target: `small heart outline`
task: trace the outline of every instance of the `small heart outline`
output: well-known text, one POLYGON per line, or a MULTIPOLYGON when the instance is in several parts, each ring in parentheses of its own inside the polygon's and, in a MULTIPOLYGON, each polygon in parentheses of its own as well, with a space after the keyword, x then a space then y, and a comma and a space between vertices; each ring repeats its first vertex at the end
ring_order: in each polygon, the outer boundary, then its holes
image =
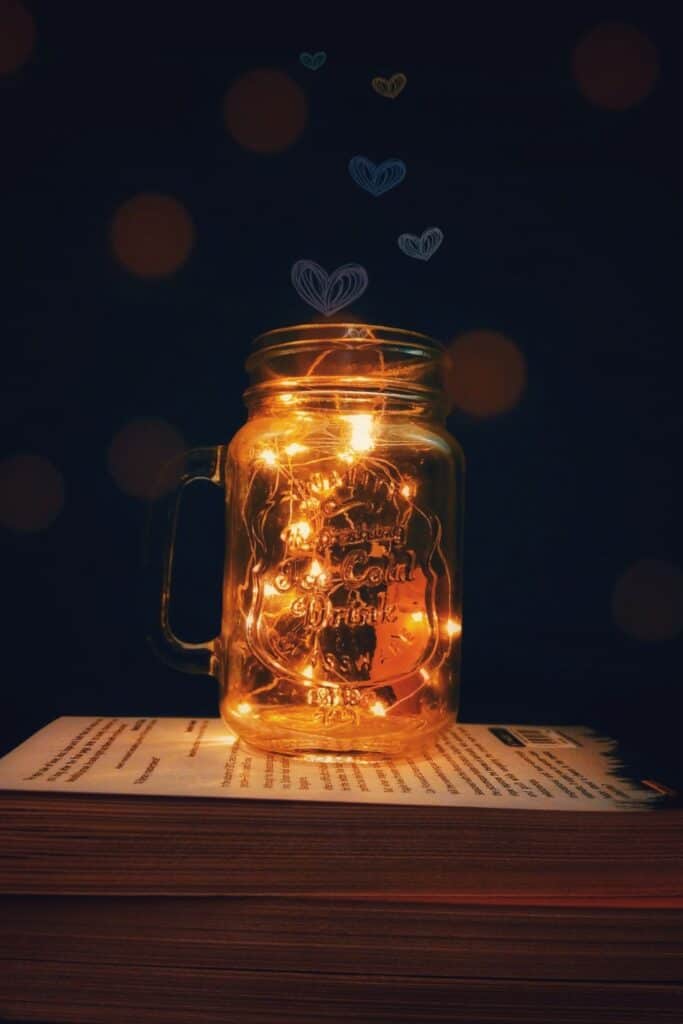
POLYGON ((303 300, 325 316, 330 316, 351 304, 366 291, 369 281, 367 271, 361 265, 354 263, 344 264, 328 274, 324 268, 314 261, 301 258, 292 265, 291 280, 296 291, 303 300))
POLYGON ((372 87, 377 94, 388 99, 396 99, 403 91, 407 83, 407 76, 401 72, 396 72, 388 79, 378 76, 373 78, 371 82, 372 87))
POLYGON ((326 63, 327 55, 325 51, 318 51, 313 54, 305 51, 300 54, 299 57, 301 64, 309 70, 316 71, 326 63))
POLYGON ((425 262, 429 260, 439 248, 443 242, 444 234, 440 228, 433 226, 425 229, 420 236, 408 233, 401 234, 397 241, 399 248, 405 255, 425 262))
POLYGON ((397 158, 389 158, 377 165, 364 156, 356 155, 349 160, 348 170, 355 183, 375 197, 377 197, 394 188, 403 181, 407 172, 407 168, 404 162, 397 158))

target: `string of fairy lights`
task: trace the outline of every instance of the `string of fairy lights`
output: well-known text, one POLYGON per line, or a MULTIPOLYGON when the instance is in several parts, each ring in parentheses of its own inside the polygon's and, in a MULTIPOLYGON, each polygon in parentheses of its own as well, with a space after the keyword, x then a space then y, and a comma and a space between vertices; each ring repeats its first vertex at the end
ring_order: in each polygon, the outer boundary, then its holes
MULTIPOLYGON (((450 616, 448 607, 437 607, 435 590, 426 579, 409 589, 416 569, 417 555, 407 547, 412 517, 422 517, 426 526, 421 562, 427 572, 444 576, 446 600, 450 601, 451 579, 438 518, 420 506, 418 476, 401 468, 392 457, 391 445, 382 443, 385 407, 383 392, 389 378, 381 347, 370 330, 348 329, 346 335, 361 341, 363 349, 375 351, 375 410, 349 413, 338 390, 334 395, 335 415, 311 416, 309 402, 300 410, 301 397, 288 388, 292 379, 268 374, 271 413, 284 408, 286 420, 252 447, 239 513, 250 552, 237 591, 247 647, 261 663, 273 666, 273 678, 259 686, 236 687, 232 710, 237 716, 250 716, 267 695, 278 689, 281 679, 297 679, 301 699, 313 708, 313 720, 323 725, 358 724, 363 711, 378 717, 397 716, 427 684, 439 687, 439 671, 461 629, 459 620, 450 616), (410 666, 410 651, 421 647, 419 663, 430 664, 413 673, 414 685, 400 696, 385 700, 372 680, 392 675, 392 662, 398 655, 410 666), (344 629, 368 628, 373 641, 364 648, 349 644, 343 653, 338 645, 344 629), (391 634, 378 641, 381 624, 391 624, 391 634), (392 603, 396 594, 408 586, 407 601, 392 603)), ((324 347, 311 358, 300 379, 310 381, 336 350, 324 347)))

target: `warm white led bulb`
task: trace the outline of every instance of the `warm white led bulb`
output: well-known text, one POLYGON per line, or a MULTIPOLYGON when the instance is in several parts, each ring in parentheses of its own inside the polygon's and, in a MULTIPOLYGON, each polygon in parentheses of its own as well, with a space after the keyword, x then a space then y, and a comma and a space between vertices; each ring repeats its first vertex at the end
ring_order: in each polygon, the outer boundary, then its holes
POLYGON ((275 466, 277 463, 277 454, 273 449, 267 448, 262 450, 259 457, 262 462, 269 466, 275 466))
POLYGON ((302 674, 306 679, 305 685, 311 685, 308 681, 313 679, 313 666, 310 664, 306 664, 302 670, 302 674))
POLYGON ((344 420, 350 424, 351 429, 350 446, 353 451, 358 452, 365 452, 369 451, 373 448, 375 443, 373 435, 373 417, 369 414, 356 414, 343 417, 344 420))
POLYGON ((298 539, 307 540, 311 533, 311 524, 303 520, 292 524, 291 531, 292 537, 298 539))

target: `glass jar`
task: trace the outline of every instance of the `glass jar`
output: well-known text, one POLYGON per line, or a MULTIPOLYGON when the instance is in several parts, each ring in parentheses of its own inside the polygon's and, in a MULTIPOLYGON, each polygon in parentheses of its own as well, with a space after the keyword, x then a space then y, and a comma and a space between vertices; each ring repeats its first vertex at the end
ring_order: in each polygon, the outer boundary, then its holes
POLYGON ((462 449, 444 428, 445 400, 439 384, 443 348, 429 337, 388 327, 330 323, 279 329, 259 337, 246 363, 252 382, 245 395, 249 418, 227 447, 191 454, 183 485, 202 476, 225 488, 227 529, 221 635, 204 644, 187 644, 173 635, 168 622, 173 530, 165 558, 161 627, 164 643, 186 666, 215 673, 220 683, 220 713, 230 729, 259 749, 314 759, 369 760, 416 753, 457 715, 461 634, 463 467, 462 449))

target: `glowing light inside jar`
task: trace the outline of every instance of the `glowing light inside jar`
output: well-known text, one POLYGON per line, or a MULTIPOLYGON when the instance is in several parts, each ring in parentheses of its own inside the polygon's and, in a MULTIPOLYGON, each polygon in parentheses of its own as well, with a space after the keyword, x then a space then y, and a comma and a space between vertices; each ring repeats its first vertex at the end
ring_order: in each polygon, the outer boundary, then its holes
POLYGON ((311 525, 307 521, 303 520, 292 524, 289 533, 290 540, 294 542, 305 541, 311 536, 311 525))
POLYGON ((273 449, 267 448, 261 451, 259 457, 260 460, 267 465, 272 467, 276 466, 278 461, 276 452, 273 449))
POLYGON ((236 712, 241 715, 245 715, 250 713, 252 709, 250 703, 245 701, 237 705, 236 712))
POLYGON ((349 424, 351 428, 350 448, 355 452, 366 452, 372 450, 375 444, 373 433, 373 417, 369 414, 355 414, 342 417, 349 424))
POLYGON ((285 453, 290 457, 299 453, 307 451, 306 446, 300 444, 295 441, 284 448, 285 453))
POLYGON ((410 614, 410 618, 415 622, 422 622, 424 619, 424 613, 421 611, 415 611, 410 614))
POLYGON ((386 716, 386 707, 382 702, 378 700, 371 705, 369 709, 371 713, 377 716, 386 716))
POLYGON ((310 683, 309 680, 312 680, 314 676, 313 667, 311 664, 308 664, 303 667, 301 675, 305 677, 305 685, 309 687, 310 683))
POLYGON ((449 637, 461 636, 462 631, 462 627, 461 623, 457 620, 449 619, 446 624, 446 632, 449 637))

